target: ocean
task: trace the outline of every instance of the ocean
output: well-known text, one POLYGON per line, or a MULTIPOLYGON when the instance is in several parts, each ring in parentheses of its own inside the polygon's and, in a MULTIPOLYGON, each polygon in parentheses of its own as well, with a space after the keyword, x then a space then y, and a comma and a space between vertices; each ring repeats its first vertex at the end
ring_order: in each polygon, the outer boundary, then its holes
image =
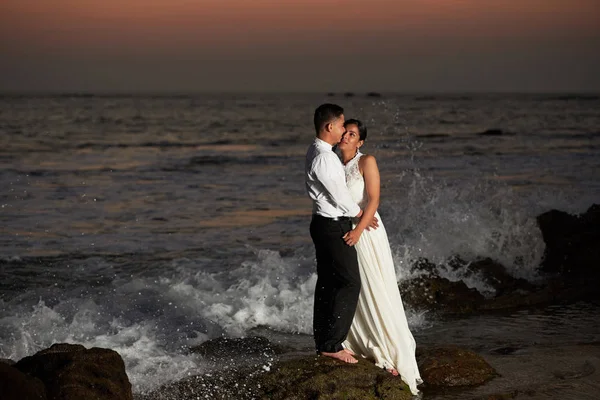
MULTIPOLYGON (((600 200, 600 96, 556 94, 352 94, 53 95, 5 95, 0 97, 0 358, 19 359, 61 341, 115 349, 123 357, 135 394, 147 393, 165 383, 217 368, 188 349, 215 337, 263 334, 310 352, 315 268, 314 251, 308 231, 311 209, 303 181, 305 151, 314 138, 313 110, 324 101, 343 105, 346 118, 359 118, 368 125, 369 133, 363 152, 376 156, 381 174, 381 215, 389 235, 399 282, 411 278, 410 264, 423 257, 439 265, 441 275, 488 294, 492 289, 476 276, 465 277, 443 266, 456 254, 466 261, 487 257, 502 263, 513 276, 536 282, 545 247, 535 216, 552 209, 578 214, 600 200)), ((533 308, 508 314, 449 318, 439 313, 406 309, 417 344, 459 343, 485 353, 504 346, 514 346, 548 358, 553 349, 600 341, 600 306, 585 304, 533 308)), ((587 398, 599 387, 576 387, 574 398, 587 398)))

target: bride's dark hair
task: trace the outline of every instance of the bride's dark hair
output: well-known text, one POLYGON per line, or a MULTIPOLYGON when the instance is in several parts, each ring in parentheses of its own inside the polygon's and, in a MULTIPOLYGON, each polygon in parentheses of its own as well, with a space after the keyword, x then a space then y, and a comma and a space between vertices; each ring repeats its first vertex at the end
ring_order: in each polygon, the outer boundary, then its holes
POLYGON ((355 125, 358 127, 359 135, 359 139, 362 141, 366 140, 367 136, 367 127, 360 120, 356 119, 349 119, 345 121, 344 126, 345 128, 349 125, 355 125))

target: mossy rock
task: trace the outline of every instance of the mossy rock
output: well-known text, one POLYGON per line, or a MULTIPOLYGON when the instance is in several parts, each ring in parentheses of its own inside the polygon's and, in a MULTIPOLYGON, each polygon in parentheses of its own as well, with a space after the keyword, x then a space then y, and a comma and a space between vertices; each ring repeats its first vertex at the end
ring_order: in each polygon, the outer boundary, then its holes
POLYGON ((469 314, 475 312, 481 305, 484 301, 484 296, 473 288, 468 288, 464 282, 460 281, 452 282, 445 278, 431 275, 427 275, 399 283, 399 288, 404 303, 414 309, 437 310, 443 310, 446 312, 454 314, 469 314))
POLYGON ((329 358, 316 356, 310 356, 278 363, 275 370, 257 378, 264 393, 263 398, 276 400, 281 399, 312 399, 327 400, 342 399, 347 400, 354 399, 358 400, 383 399, 395 400, 410 399, 412 396, 409 389, 399 377, 395 377, 383 370, 376 367, 369 361, 361 360, 356 364, 346 364, 329 358))
POLYGON ((26 357, 17 362, 13 367, 24 373, 37 378, 45 385, 47 397, 51 399, 118 400, 132 400, 133 396, 130 382, 126 373, 124 362, 118 353, 110 349, 96 348, 87 349, 83 346, 63 343, 54 345, 31 356, 26 357))

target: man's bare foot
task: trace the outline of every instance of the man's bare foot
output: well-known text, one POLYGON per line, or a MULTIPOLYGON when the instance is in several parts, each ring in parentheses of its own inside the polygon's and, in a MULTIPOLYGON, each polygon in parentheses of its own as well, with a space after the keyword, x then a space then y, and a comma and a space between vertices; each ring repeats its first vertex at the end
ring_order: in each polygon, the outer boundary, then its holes
POLYGON ((344 348, 342 351, 344 351, 351 355, 351 356, 355 356, 355 353, 349 349, 344 348))
POLYGON ((324 352, 320 352, 321 355, 332 358, 348 363, 353 364, 359 362, 350 354, 345 349, 334 353, 324 352))
POLYGON ((399 374, 397 370, 393 368, 390 368, 386 370, 394 376, 399 376, 399 374))

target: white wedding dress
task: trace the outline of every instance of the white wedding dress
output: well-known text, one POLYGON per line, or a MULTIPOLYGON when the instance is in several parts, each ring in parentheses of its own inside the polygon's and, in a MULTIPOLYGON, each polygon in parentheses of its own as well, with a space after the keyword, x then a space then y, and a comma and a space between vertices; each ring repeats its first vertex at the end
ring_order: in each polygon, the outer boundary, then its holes
MULTIPOLYGON (((409 329, 396 279, 393 260, 386 231, 378 213, 375 214, 380 223, 378 229, 364 230, 356 246, 361 279, 361 291, 353 322, 344 346, 358 356, 373 360, 377 366, 386 369, 395 368, 414 395, 418 393, 417 385, 422 383, 415 356, 416 343, 409 329)), ((367 201, 364 179, 359 170, 358 161, 362 155, 359 151, 356 156, 345 165, 346 183, 355 201, 363 208, 367 201)))

